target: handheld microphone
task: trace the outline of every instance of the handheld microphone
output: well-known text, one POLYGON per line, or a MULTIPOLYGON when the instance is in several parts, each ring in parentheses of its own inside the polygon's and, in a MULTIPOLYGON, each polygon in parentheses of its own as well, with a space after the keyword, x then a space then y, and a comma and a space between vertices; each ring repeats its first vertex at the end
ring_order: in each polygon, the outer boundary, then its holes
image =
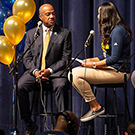
POLYGON ((34 39, 36 39, 39 35, 39 31, 41 24, 42 26, 42 21, 38 21, 36 30, 34 35, 34 39))
POLYGON ((85 47, 88 47, 86 46, 90 45, 91 40, 95 33, 94 30, 91 30, 89 35, 85 43, 85 47))

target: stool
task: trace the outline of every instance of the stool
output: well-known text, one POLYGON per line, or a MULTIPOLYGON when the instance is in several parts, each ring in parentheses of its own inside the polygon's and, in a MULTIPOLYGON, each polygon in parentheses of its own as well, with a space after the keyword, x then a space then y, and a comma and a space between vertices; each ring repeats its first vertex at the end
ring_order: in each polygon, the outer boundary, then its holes
MULTIPOLYGON (((43 116, 50 115, 51 117, 51 128, 52 130, 54 126, 53 115, 54 115, 53 108, 53 89, 50 81, 46 81, 48 82, 44 82, 46 83, 42 86, 40 82, 41 92, 40 90, 41 94, 40 92, 40 98, 42 98, 43 100, 43 102, 41 101, 42 104, 44 109, 45 109, 46 109, 46 110, 43 111, 45 112, 43 113, 39 113, 33 114, 31 115, 43 116), (51 104, 51 110, 49 113, 47 110, 47 105, 48 97, 48 92, 50 92, 50 96, 51 96, 50 100, 51 104), (44 92, 46 96, 46 100, 44 102, 44 98, 43 98, 44 96, 44 92)), ((32 99, 31 112, 33 111, 34 103, 35 95, 37 91, 34 91, 32 99)))
POLYGON ((128 105, 127 98, 127 89, 126 82, 118 84, 96 84, 96 85, 94 84, 93 86, 96 86, 95 93, 95 97, 96 95, 97 89, 100 88, 105 88, 105 109, 107 108, 107 88, 112 88, 113 90, 113 91, 115 98, 115 114, 107 114, 105 110, 105 114, 106 115, 101 115, 98 117, 104 117, 105 119, 105 135, 107 134, 107 118, 114 118, 112 117, 116 118, 117 133, 117 135, 120 135, 118 121, 118 119, 117 119, 119 115, 118 114, 117 103, 117 99, 116 88, 118 88, 122 87, 124 91, 125 101, 125 113, 123 114, 125 117, 125 121, 127 124, 127 118, 128 116, 130 121, 131 118, 130 117, 128 105))

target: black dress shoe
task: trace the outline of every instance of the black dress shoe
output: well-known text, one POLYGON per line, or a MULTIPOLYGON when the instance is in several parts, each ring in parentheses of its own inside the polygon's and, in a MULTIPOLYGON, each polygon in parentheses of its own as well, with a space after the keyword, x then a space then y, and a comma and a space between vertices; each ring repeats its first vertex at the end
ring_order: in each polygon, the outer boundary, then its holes
POLYGON ((27 124, 26 123, 26 127, 24 135, 34 135, 36 131, 38 128, 38 126, 32 121, 30 122, 27 124))
POLYGON ((83 117, 81 117, 80 121, 82 122, 86 122, 95 118, 100 115, 104 113, 105 111, 104 107, 101 107, 99 110, 95 111, 92 110, 92 109, 86 113, 83 117))

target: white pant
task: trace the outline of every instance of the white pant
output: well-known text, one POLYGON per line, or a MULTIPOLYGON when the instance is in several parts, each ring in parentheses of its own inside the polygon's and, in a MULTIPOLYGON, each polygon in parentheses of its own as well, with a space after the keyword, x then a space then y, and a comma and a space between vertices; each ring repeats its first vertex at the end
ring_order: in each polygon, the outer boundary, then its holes
MULTIPOLYGON (((101 69, 97 69, 81 67, 77 67, 72 70, 73 76, 73 84, 72 84, 78 92, 82 95, 86 102, 89 102, 94 100, 95 98, 94 93, 93 95, 92 89, 90 85, 91 84, 98 84, 115 83, 123 83, 124 81, 124 73, 120 72, 117 73, 115 68, 109 67, 101 69)), ((129 79, 130 74, 127 74, 127 79, 129 79)), ((70 81, 69 74, 68 76, 68 77, 70 81)))
POLYGON ((131 76, 131 81, 134 88, 135 88, 135 72, 134 70, 131 76))

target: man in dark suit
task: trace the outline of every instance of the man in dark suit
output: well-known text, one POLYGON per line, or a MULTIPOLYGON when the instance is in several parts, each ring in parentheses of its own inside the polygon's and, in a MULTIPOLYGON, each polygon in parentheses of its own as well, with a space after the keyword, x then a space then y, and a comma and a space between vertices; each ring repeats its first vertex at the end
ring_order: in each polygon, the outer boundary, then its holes
MULTIPOLYGON (((52 5, 48 4, 44 4, 40 7, 39 12, 39 17, 42 22, 42 24, 39 30, 37 39, 24 56, 23 60, 24 66, 25 64, 26 71, 19 80, 18 85, 18 92, 20 111, 21 117, 25 122, 26 126, 25 135, 32 135, 34 134, 38 127, 31 119, 30 107, 29 102, 29 92, 36 90, 38 87, 40 90, 40 86, 39 82, 41 82, 44 86, 44 82, 48 80, 48 79, 51 81, 55 95, 58 111, 63 111, 65 110, 64 101, 64 92, 67 81, 67 72, 63 72, 63 71, 71 58, 71 35, 70 31, 57 25, 56 20, 55 11, 52 5), (48 32, 50 37, 49 41, 46 52, 45 56, 43 58, 44 48, 44 47, 48 39, 46 41, 47 30, 48 32), (42 66, 43 60, 45 60, 45 64, 43 69, 42 66), (63 73, 62 78, 61 76, 62 72, 63 73)), ((36 28, 34 28, 27 32, 27 33, 25 45, 24 51, 25 50, 30 46, 34 39, 36 28)))

